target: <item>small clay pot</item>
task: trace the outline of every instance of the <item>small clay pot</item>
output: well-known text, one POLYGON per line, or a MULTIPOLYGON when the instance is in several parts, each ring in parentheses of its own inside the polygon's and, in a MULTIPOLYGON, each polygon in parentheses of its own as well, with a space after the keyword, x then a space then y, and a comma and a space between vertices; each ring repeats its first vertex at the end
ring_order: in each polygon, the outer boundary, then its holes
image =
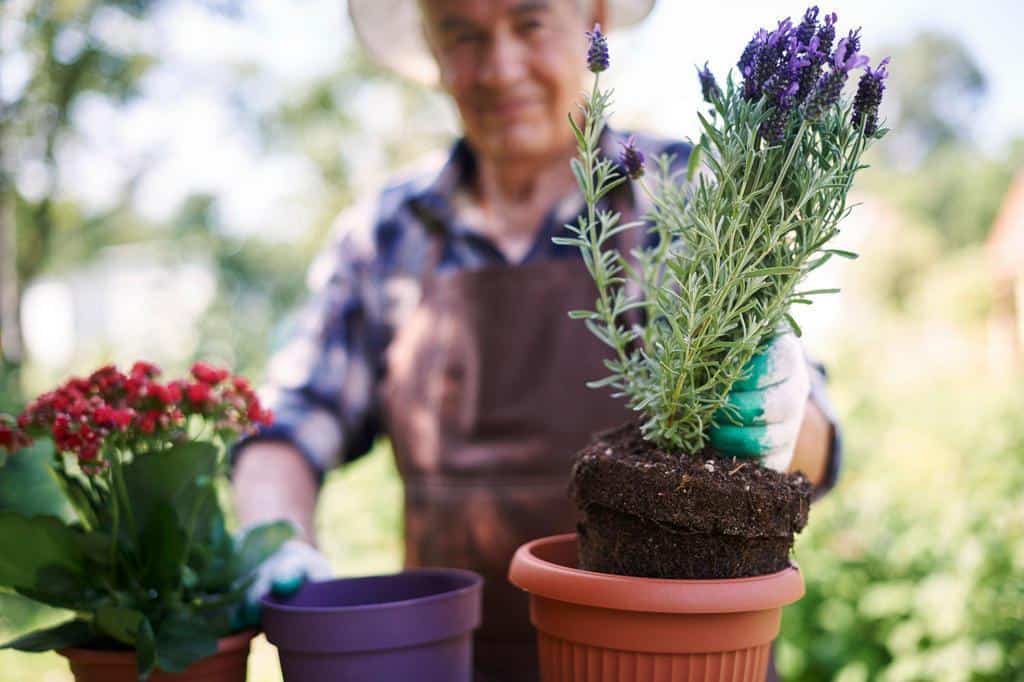
MULTIPOLYGON (((196 662, 180 673, 169 673, 157 670, 148 678, 150 682, 245 682, 250 642, 257 632, 249 630, 219 640, 217 653, 196 662)), ((77 682, 137 682, 138 677, 135 651, 105 651, 80 648, 67 648, 57 651, 69 660, 71 670, 77 682)))
POLYGON ((288 598, 267 597, 263 601, 263 627, 269 641, 277 646, 285 682, 344 682, 415 680, 419 682, 469 682, 472 678, 472 632, 480 625, 482 578, 473 572, 454 569, 416 569, 393 575, 343 579, 305 583, 296 594, 288 598))
POLYGON ((675 682, 718 680, 734 682, 756 682, 765 680, 772 641, 778 634, 783 606, 797 601, 805 593, 801 574, 793 565, 776 573, 749 578, 693 580, 639 578, 577 570, 577 538, 574 533, 535 540, 519 548, 510 566, 510 581, 531 595, 531 621, 537 630, 542 681, 675 682))

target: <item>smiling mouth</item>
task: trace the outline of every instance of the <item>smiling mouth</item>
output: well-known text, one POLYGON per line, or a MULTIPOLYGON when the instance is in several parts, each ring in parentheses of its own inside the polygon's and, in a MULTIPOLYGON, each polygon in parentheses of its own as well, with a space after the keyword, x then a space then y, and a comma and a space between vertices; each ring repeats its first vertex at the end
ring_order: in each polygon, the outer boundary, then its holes
POLYGON ((500 118, 513 118, 519 116, 536 105, 535 100, 512 100, 514 101, 501 102, 490 106, 485 110, 486 114, 500 118))

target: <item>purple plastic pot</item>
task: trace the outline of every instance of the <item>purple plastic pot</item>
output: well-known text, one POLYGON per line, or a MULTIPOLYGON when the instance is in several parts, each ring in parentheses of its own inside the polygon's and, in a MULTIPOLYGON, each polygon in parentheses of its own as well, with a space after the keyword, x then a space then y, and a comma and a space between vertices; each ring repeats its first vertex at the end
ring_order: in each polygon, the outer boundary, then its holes
POLYGON ((263 601, 262 625, 269 641, 277 646, 285 682, 339 682, 375 680, 416 680, 420 682, 470 682, 472 678, 472 631, 479 626, 482 578, 473 572, 454 569, 416 569, 397 574, 306 583, 290 598, 267 597, 263 601))

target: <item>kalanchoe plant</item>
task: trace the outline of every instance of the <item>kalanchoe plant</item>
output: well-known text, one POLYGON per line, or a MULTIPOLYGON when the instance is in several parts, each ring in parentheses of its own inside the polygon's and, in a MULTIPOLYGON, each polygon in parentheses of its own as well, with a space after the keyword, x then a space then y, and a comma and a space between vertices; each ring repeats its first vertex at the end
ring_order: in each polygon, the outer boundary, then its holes
POLYGON ((74 612, 73 618, 54 627, 28 634, 3 646, 28 651, 42 651, 72 646, 135 649, 140 680, 157 668, 173 672, 217 651, 217 639, 237 629, 238 608, 259 564, 293 534, 284 522, 255 527, 237 539, 228 533, 216 487, 224 469, 225 447, 240 433, 271 419, 246 380, 202 362, 193 366, 190 378, 162 383, 158 367, 140 361, 126 374, 109 365, 84 378, 75 378, 32 401, 17 420, 0 415, 0 448, 6 457, 19 457, 18 452, 32 443, 52 445, 51 468, 75 514, 70 524, 54 516, 25 516, 9 511, 0 512, 0 585, 39 602, 74 612))
POLYGON ((583 127, 570 117, 580 152, 572 167, 586 200, 587 212, 560 243, 578 246, 600 294, 593 310, 572 311, 616 353, 606 364, 611 373, 590 386, 611 386, 643 417, 642 432, 664 449, 695 455, 705 447, 709 427, 717 420, 731 419, 727 396, 735 381, 745 377, 753 357, 786 326, 801 332, 788 311, 793 304, 809 304, 812 296, 834 290, 800 290, 803 277, 835 256, 856 257, 849 252, 828 248, 848 210, 847 195, 865 149, 885 133, 876 124, 887 60, 862 78, 855 108, 841 96, 849 72, 868 63, 859 52, 859 30, 840 40, 833 52, 837 15, 828 13, 819 24, 817 7, 808 10, 797 28, 786 18, 773 31, 759 30, 737 61, 743 83, 737 84, 730 75, 722 91, 708 68, 697 69, 703 96, 714 106, 707 116, 698 114, 703 132, 691 155, 685 183, 669 158, 660 159, 656 183, 640 182, 655 206, 647 221, 621 224, 619 214, 600 208, 599 200, 628 178, 599 152, 599 139, 608 116, 611 92, 601 89, 598 75, 583 108, 583 127), (617 233, 645 227, 653 233, 646 246, 627 256, 611 247, 617 233), (629 311, 641 312, 642 324, 625 324, 629 311))

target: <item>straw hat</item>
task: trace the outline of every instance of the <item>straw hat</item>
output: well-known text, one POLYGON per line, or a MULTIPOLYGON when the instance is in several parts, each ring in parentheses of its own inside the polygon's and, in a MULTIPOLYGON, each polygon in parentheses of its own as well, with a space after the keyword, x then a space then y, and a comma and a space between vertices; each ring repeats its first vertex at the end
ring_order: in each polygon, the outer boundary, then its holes
MULTIPOLYGON (((371 58, 375 61, 408 79, 425 84, 435 84, 438 80, 437 67, 424 40, 420 24, 420 15, 417 0, 348 0, 348 10, 356 35, 371 58)), ((610 31, 634 25, 646 17, 654 6, 656 0, 607 0, 606 29, 610 31)))

